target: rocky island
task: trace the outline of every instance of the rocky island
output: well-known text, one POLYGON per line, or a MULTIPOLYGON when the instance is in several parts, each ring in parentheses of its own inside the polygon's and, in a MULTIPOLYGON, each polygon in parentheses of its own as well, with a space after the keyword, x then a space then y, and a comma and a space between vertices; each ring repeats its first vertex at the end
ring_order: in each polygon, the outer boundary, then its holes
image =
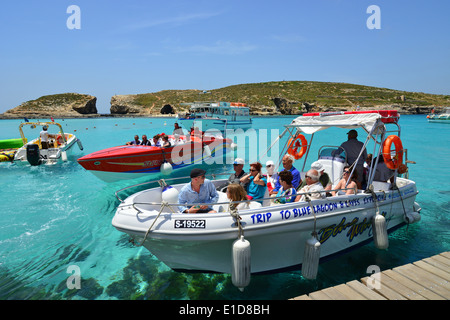
MULTIPOLYGON (((198 90, 165 90, 153 93, 148 93, 129 95, 116 95, 111 98, 110 114, 105 116, 142 116, 146 117, 172 115, 188 111, 190 102, 199 101, 224 101, 245 103, 249 106, 252 115, 268 116, 273 115, 295 115, 307 112, 327 112, 355 110, 358 106, 360 110, 379 109, 396 109, 402 114, 427 114, 434 108, 436 112, 440 112, 444 106, 450 106, 450 96, 405 91, 343 83, 320 82, 310 81, 279 81, 270 82, 234 85, 223 88, 206 91, 198 90)), ((71 93, 66 93, 42 97, 25 103, 0 115, 1 118, 13 118, 30 117, 34 118, 55 117, 82 117, 99 116, 96 107, 96 98, 90 95, 71 93)))
POLYGON ((96 102, 97 98, 90 95, 74 93, 65 93, 63 94, 59 94, 43 96, 35 100, 28 101, 23 103, 19 106, 9 110, 0 115, 3 118, 21 118, 25 117, 30 118, 48 118, 52 117, 65 118, 85 116, 93 115, 97 115, 96 102))

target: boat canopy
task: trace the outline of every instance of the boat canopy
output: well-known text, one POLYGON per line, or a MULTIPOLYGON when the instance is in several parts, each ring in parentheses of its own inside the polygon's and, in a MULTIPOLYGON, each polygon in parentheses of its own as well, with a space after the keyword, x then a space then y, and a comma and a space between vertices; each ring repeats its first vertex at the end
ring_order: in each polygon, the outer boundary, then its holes
POLYGON ((314 134, 314 133, 331 127, 335 127, 352 129, 362 127, 368 132, 371 132, 373 127, 377 124, 378 120, 382 118, 381 114, 376 113, 354 114, 342 114, 329 114, 317 116, 301 116, 293 120, 291 124, 290 124, 285 127, 294 127, 307 134, 314 134))

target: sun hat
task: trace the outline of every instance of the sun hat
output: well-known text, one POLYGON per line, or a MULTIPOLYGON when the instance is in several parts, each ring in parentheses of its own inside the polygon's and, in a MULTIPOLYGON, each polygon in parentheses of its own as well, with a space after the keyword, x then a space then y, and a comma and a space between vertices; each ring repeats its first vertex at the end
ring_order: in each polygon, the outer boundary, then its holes
POLYGON ((322 164, 323 163, 321 163, 317 161, 313 162, 311 165, 311 169, 317 170, 319 172, 324 170, 324 168, 322 164))
POLYGON ((236 164, 241 165, 245 164, 244 160, 240 158, 237 158, 235 159, 233 164, 236 164))

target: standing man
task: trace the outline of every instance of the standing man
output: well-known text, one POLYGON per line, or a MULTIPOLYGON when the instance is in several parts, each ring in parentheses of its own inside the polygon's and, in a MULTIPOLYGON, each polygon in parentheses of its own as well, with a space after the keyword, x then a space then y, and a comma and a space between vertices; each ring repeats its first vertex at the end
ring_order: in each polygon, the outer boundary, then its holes
POLYGON ((180 206, 177 208, 183 213, 216 213, 216 211, 212 209, 212 205, 208 205, 184 206, 184 204, 197 203, 205 203, 212 204, 217 203, 219 196, 217 192, 213 183, 209 179, 205 179, 205 175, 206 171, 202 169, 194 168, 190 172, 191 182, 185 185, 181 190, 179 194, 178 199, 180 206))
POLYGON ((365 148, 364 149, 362 155, 358 158, 361 151, 364 146, 364 143, 357 140, 358 135, 357 131, 352 129, 347 133, 348 137, 347 141, 341 144, 340 148, 341 146, 345 150, 347 157, 347 162, 350 166, 354 166, 357 173, 357 179, 361 184, 363 180, 364 163, 367 156, 367 152, 365 148))
POLYGON ((53 135, 48 133, 47 129, 49 128, 47 126, 43 126, 43 130, 40 132, 41 148, 43 149, 47 149, 49 148, 48 139, 49 137, 53 137, 53 135))

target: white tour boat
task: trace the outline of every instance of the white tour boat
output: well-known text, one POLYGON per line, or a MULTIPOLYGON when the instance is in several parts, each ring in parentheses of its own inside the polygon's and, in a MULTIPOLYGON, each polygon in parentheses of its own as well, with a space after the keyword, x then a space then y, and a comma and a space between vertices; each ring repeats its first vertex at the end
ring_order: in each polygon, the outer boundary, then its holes
MULTIPOLYGON (((351 195, 328 196, 321 199, 274 205, 270 205, 270 199, 266 198, 261 203, 250 201, 250 209, 237 212, 228 212, 229 202, 224 192, 219 192, 219 201, 212 207, 219 213, 193 214, 179 213, 177 205, 178 193, 184 184, 167 185, 160 180, 160 186, 140 191, 122 200, 120 194, 136 185, 116 191, 116 195, 121 202, 112 221, 114 227, 130 236, 135 244, 144 246, 161 261, 174 270, 192 272, 196 271, 207 272, 233 273, 233 284, 239 287, 246 287, 250 273, 280 272, 290 269, 301 269, 306 278, 315 278, 319 260, 333 257, 373 241, 379 249, 388 248, 388 233, 408 224, 420 220, 420 206, 414 201, 418 192, 415 183, 406 177, 399 177, 395 168, 395 184, 373 181, 378 156, 384 153, 387 158, 396 153, 392 158, 392 165, 398 168, 403 165, 403 147, 399 145, 400 128, 396 112, 379 112, 366 113, 352 112, 299 116, 288 125, 280 137, 287 134, 306 143, 305 134, 312 135, 309 143, 298 145, 291 141, 280 154, 283 155, 286 150, 300 152, 308 156, 313 136, 318 132, 333 127, 349 129, 363 128, 368 134, 364 147, 371 141, 374 145, 373 160, 369 171, 368 188, 351 195), (387 134, 387 125, 396 127, 397 136, 387 134), (392 140, 394 136, 395 151, 387 151, 392 140)), ((325 147, 314 160, 322 162, 335 187, 341 176, 346 159, 345 153, 329 152, 330 147, 325 147)), ((218 188, 225 180, 210 179, 218 188)), ((333 150, 340 150, 337 145, 333 150)))
POLYGON ((243 129, 243 130, 251 128, 252 124, 252 120, 250 117, 250 111, 246 104, 240 103, 218 102, 197 102, 193 103, 190 103, 190 112, 186 115, 178 115, 178 121, 185 129, 190 130, 195 127, 197 127, 202 131, 206 131, 209 129, 217 129, 224 133, 228 129, 232 130, 239 129, 243 129))
POLYGON ((55 122, 24 122, 19 125, 20 134, 23 141, 23 146, 16 151, 14 158, 14 162, 18 164, 24 164, 28 163, 34 166, 42 164, 54 164, 60 161, 67 161, 73 146, 77 143, 78 147, 83 150, 82 142, 73 134, 69 133, 65 133, 61 125, 55 122), (43 149, 40 136, 28 142, 23 131, 23 126, 29 126, 33 129, 41 130, 43 127, 47 127, 49 132, 48 149, 43 149))

